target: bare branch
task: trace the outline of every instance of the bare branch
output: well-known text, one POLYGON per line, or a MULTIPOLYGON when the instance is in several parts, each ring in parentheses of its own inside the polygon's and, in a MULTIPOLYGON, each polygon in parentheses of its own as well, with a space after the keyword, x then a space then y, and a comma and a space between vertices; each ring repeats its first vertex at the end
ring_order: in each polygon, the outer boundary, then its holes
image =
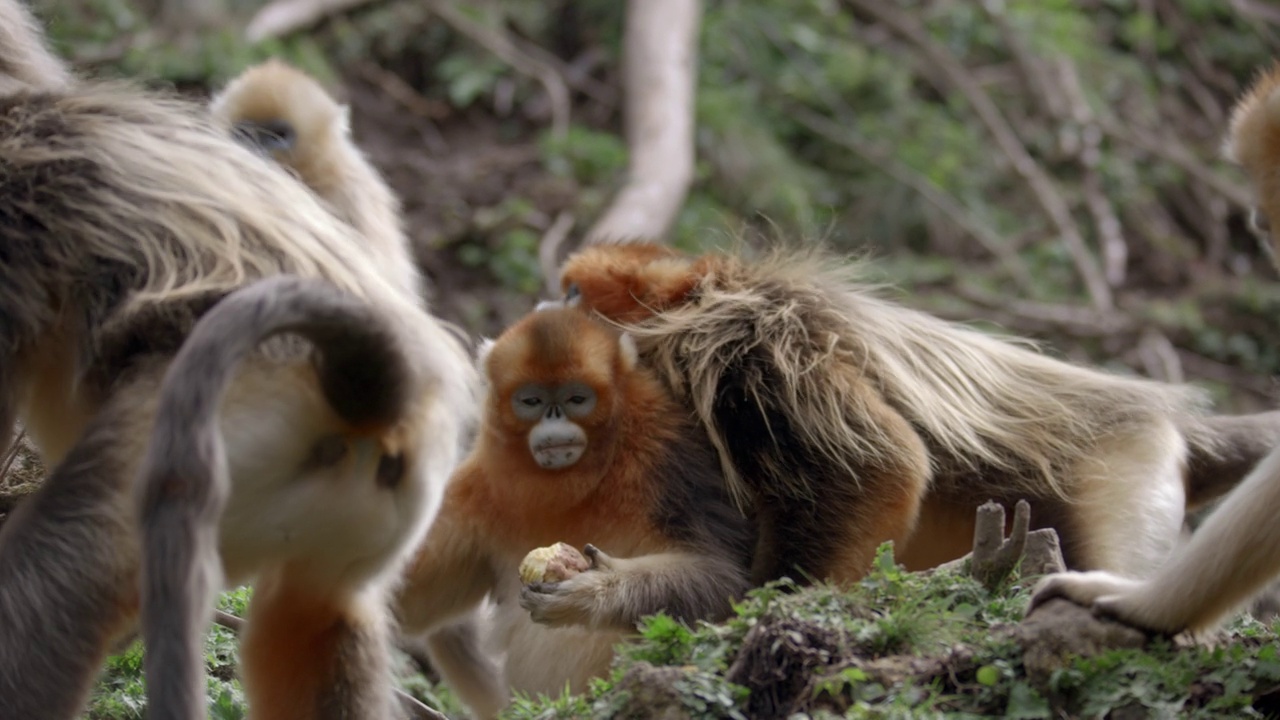
POLYGON ((1051 179, 1030 155, 1005 117, 984 90, 967 74, 959 60, 943 46, 932 39, 919 23, 891 3, 880 0, 844 0, 848 4, 873 17, 919 48, 922 54, 954 90, 964 96, 1008 159, 1017 174, 1027 182, 1042 211, 1056 229, 1073 260, 1095 307, 1101 310, 1110 310, 1114 305, 1111 290, 1104 277, 1097 260, 1089 250, 1068 206, 1051 179))
POLYGON ((273 0, 258 11, 246 27, 245 36, 250 42, 260 42, 264 40, 288 35, 318 22, 325 17, 347 11, 368 3, 371 0, 273 0))
POLYGON ((694 95, 696 83, 697 42, 702 12, 701 0, 629 0, 627 9, 624 42, 626 131, 629 154, 628 180, 604 214, 586 234, 588 244, 607 240, 660 239, 668 232, 685 200, 694 172, 694 95))

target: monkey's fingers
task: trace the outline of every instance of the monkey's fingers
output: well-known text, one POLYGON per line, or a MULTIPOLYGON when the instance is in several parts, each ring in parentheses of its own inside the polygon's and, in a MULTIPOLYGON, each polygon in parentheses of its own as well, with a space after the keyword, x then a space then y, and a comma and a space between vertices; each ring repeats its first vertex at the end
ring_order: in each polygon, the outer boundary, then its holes
POLYGON ((589 543, 584 546, 583 553, 591 563, 590 570, 614 570, 613 558, 593 545, 589 543))
POLYGON ((1033 592, 1028 608, 1028 614, 1047 601, 1057 598, 1063 598, 1083 607, 1092 608, 1100 598, 1124 594, 1141 585, 1141 582, 1100 571, 1061 573, 1049 576, 1040 581, 1033 592))
POLYGON ((520 590, 519 603, 522 608, 529 612, 531 619, 536 623, 548 625, 555 625, 563 622, 565 614, 561 595, 563 583, 544 583, 540 582, 526 585, 520 590))

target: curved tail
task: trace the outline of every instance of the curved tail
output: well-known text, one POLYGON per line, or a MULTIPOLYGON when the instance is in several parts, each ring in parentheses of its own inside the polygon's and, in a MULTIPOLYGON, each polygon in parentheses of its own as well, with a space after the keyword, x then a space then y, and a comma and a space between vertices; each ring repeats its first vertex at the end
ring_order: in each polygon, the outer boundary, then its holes
POLYGON ((1188 507, 1194 509, 1225 495, 1241 482, 1259 462, 1280 446, 1280 410, 1246 415, 1222 415, 1197 418, 1194 427, 1183 428, 1189 447, 1188 465, 1186 470, 1188 507))
POLYGON ((413 394, 405 388, 413 380, 409 357, 395 327, 372 307, 322 281, 280 276, 255 282, 225 297, 199 320, 170 365, 161 384, 155 423, 139 477, 142 560, 141 610, 149 716, 157 720, 187 720, 205 717, 205 693, 203 640, 213 596, 222 582, 217 546, 219 520, 230 490, 225 449, 217 422, 220 400, 240 361, 264 340, 279 333, 295 333, 313 342, 321 355, 317 365, 322 391, 334 410, 355 428, 372 428, 393 423, 407 408, 413 394))

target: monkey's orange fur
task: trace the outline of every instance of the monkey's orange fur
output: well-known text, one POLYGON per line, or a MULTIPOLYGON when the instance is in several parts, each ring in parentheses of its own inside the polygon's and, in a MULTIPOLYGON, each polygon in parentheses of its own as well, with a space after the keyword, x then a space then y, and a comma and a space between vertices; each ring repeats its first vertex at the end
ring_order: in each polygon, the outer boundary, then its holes
POLYGON ((658 538, 646 516, 653 504, 655 489, 649 474, 673 438, 668 430, 653 419, 680 412, 653 375, 628 371, 616 348, 616 337, 584 316, 565 315, 574 322, 541 336, 525 335, 526 320, 505 333, 518 340, 490 355, 487 362, 493 389, 488 400, 485 426, 473 451, 449 485, 442 514, 458 514, 475 522, 477 532, 500 542, 511 551, 521 553, 562 540, 579 548, 587 542, 604 543, 606 538, 623 539, 634 550, 652 551, 658 538), (553 382, 576 378, 589 384, 599 394, 595 410, 581 422, 591 438, 591 445, 581 461, 566 470, 547 470, 538 466, 524 444, 529 423, 516 418, 507 400, 517 384, 530 378, 553 382))
POLYGON ((281 577, 262 578, 256 585, 250 623, 243 639, 240 653, 245 691, 252 696, 254 716, 276 720, 306 720, 321 716, 321 708, 316 707, 316 700, 333 691, 326 685, 334 679, 333 658, 343 658, 339 645, 344 635, 352 631, 351 624, 364 619, 353 615, 351 599, 333 602, 303 590, 301 585, 281 577))
POLYGON ((591 307, 605 317, 624 323, 638 322, 655 313, 685 301, 704 276, 714 271, 714 259, 709 256, 695 260, 663 245, 647 243, 629 243, 609 247, 609 252, 575 256, 566 263, 562 276, 564 285, 577 284, 583 297, 589 298, 591 307))
MULTIPOLYGON (((557 693, 567 684, 580 692, 588 679, 607 671, 613 648, 643 615, 662 609, 684 619, 712 619, 730 611, 732 599, 744 590, 751 539, 748 521, 729 504, 711 446, 652 371, 636 365, 634 346, 616 331, 574 309, 538 310, 502 333, 484 360, 489 386, 481 431, 471 452, 452 478, 439 514, 408 573, 398 604, 403 627, 413 633, 436 629, 476 607, 487 593, 495 606, 494 638, 505 655, 505 682, 517 691, 557 693), (595 399, 594 407, 566 414, 585 435, 586 447, 575 463, 550 469, 538 463, 529 445, 544 422, 557 423, 561 399, 547 400, 532 414, 514 407, 529 387, 562 389, 595 399), (593 567, 563 582, 522 585, 518 565, 529 551, 559 542, 586 549, 593 567)), ((465 689, 482 687, 479 668, 455 645, 436 643, 431 652, 446 652, 444 667, 456 669, 457 677, 445 676, 477 713, 487 715, 505 702, 505 691, 482 689, 467 697, 465 689)))

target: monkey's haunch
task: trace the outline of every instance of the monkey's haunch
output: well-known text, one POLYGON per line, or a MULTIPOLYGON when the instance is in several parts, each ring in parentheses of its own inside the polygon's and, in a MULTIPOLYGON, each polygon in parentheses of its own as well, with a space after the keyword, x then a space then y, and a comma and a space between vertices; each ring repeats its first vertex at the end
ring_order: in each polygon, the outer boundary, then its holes
POLYGON ((204 716, 203 660, 200 637, 207 622, 210 600, 221 583, 217 546, 219 520, 231 490, 225 448, 217 423, 219 402, 240 361, 263 341, 279 333, 294 332, 313 342, 319 351, 320 386, 336 412, 358 430, 392 423, 407 410, 410 399, 404 391, 413 373, 394 327, 371 307, 325 282, 281 275, 256 282, 228 295, 198 322, 169 367, 161 386, 155 424, 140 473, 141 527, 143 553, 141 603, 143 636, 147 646, 145 665, 149 706, 156 709, 182 710, 175 719, 204 716))

